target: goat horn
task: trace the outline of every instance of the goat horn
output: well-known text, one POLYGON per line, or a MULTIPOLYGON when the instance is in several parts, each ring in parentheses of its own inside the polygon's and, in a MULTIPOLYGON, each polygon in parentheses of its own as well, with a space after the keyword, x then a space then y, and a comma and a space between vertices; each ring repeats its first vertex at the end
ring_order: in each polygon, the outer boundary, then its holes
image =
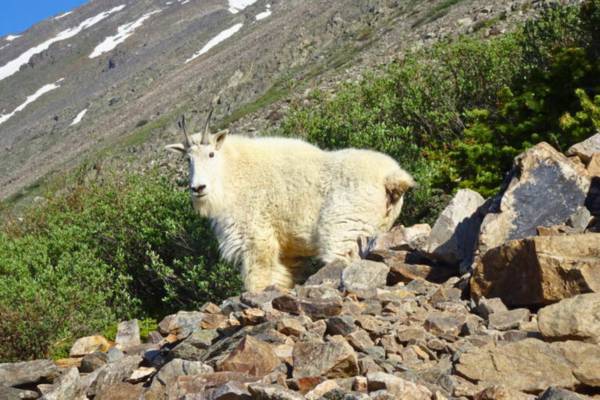
POLYGON ((185 116, 183 115, 182 114, 178 122, 178 124, 179 128, 183 131, 185 138, 187 146, 191 146, 192 145, 192 141, 188 134, 187 135, 185 116))
POLYGON ((202 136, 201 144, 209 144, 209 139, 210 131, 209 127, 211 118, 215 107, 211 107, 208 114, 202 136))

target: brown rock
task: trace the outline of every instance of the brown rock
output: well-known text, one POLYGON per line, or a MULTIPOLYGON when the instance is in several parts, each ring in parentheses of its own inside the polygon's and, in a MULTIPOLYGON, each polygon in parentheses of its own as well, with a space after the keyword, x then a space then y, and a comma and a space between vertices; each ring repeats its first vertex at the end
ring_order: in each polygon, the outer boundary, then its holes
POLYGON ((193 311, 190 312, 186 311, 181 311, 176 314, 173 314, 166 317, 159 323, 159 330, 163 335, 167 335, 171 334, 176 335, 178 339, 183 339, 194 331, 200 329, 200 324, 205 314, 201 312, 193 311))
POLYGON ((425 386, 419 385, 396 376, 387 373, 379 372, 375 373, 370 373, 367 375, 368 387, 369 391, 386 390, 396 398, 400 398, 404 400, 431 400, 432 393, 425 386))
POLYGON ((510 241, 500 247, 490 250, 477 262, 471 282, 471 295, 477 299, 483 297, 500 297, 506 305, 523 306, 546 305, 582 293, 595 292, 600 290, 600 234, 589 233, 580 235, 536 237, 510 241))
POLYGON ((496 346, 492 344, 478 348, 471 348, 461 355, 458 362, 455 366, 457 373, 472 381, 504 386, 516 390, 530 392, 539 392, 552 385, 571 388, 584 382, 593 382, 600 373, 600 347, 595 345, 571 341, 565 342, 545 343, 536 339, 526 339, 521 341, 496 346))
POLYGON ((584 163, 588 163, 594 154, 600 153, 600 133, 596 133, 596 134, 583 141, 572 146, 567 150, 566 154, 569 156, 578 156, 584 163))
POLYGON ((466 321, 465 315, 460 315, 443 312, 436 312, 431 312, 425 321, 424 326, 425 329, 430 332, 437 335, 449 335, 458 336, 460 333, 466 321))
POLYGON ((299 336, 306 331, 306 330, 298 318, 283 318, 277 321, 277 330, 282 333, 289 336, 294 336, 298 337, 299 336))
POLYGON ((266 313, 262 310, 258 308, 249 308, 242 311, 241 315, 239 316, 240 322, 244 325, 256 325, 265 321, 266 317, 266 313))
POLYGON ((440 283, 445 281, 457 272, 449 268, 419 264, 410 264, 400 261, 396 261, 389 259, 384 259, 385 263, 390 266, 390 270, 387 283, 389 285, 395 285, 400 282, 404 282, 406 283, 416 279, 424 279, 433 282, 440 283))
POLYGON ((93 353, 98 351, 103 352, 108 351, 111 346, 110 342, 102 336, 96 335, 81 338, 76 341, 71 348, 70 353, 70 357, 77 357, 82 356, 93 353))
POLYGON ((539 330, 544 337, 551 339, 572 339, 583 340, 592 343, 600 343, 600 293, 590 293, 575 296, 571 298, 563 300, 558 303, 544 307, 538 313, 538 324, 539 330))
POLYGON ((358 329, 353 332, 349 334, 345 337, 348 342, 355 350, 364 352, 368 348, 373 347, 375 344, 371 339, 368 333, 362 329, 358 329))
POLYGON ((322 343, 318 341, 297 342, 294 347, 293 356, 293 374, 294 378, 321 376, 332 378, 352 377, 358 374, 358 360, 356 354, 350 345, 344 339, 322 343))
POLYGON ((193 397, 192 395, 200 395, 205 394, 207 390, 216 388, 231 382, 244 383, 248 383, 255 382, 261 378, 249 375, 235 372, 225 371, 212 373, 205 373, 197 375, 179 376, 171 387, 167 387, 169 398, 194 398, 198 397, 202 399, 200 396, 193 397))
POLYGON ((536 396, 531 395, 502 386, 495 385, 497 386, 492 386, 485 389, 474 397, 474 400, 535 400, 536 396))
POLYGON ((330 299, 322 300, 310 299, 312 300, 300 301, 300 307, 302 312, 309 316, 312 320, 323 319, 333 316, 340 315, 342 308, 342 304, 341 300, 337 299, 330 299))
POLYGON ((587 171, 590 176, 600 176, 600 153, 595 153, 592 157, 587 167, 587 171))
POLYGON ((142 385, 135 385, 127 383, 117 383, 107 387, 93 399, 95 400, 126 400, 137 399, 141 398, 144 389, 142 385))
POLYGON ((310 391, 304 395, 306 400, 317 400, 322 398, 327 393, 340 388, 340 387, 336 381, 331 379, 329 379, 322 382, 317 385, 310 391))
POLYGON ((218 371, 228 371, 242 373, 260 377, 264 376, 273 370, 280 364, 280 360, 274 351, 271 345, 260 340, 256 339, 251 336, 246 336, 230 354, 218 363, 217 368, 218 371))

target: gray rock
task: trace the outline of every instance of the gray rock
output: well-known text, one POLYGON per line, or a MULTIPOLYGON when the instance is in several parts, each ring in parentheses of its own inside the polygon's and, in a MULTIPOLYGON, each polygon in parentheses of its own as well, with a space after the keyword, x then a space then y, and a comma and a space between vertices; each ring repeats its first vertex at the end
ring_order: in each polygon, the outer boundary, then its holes
POLYGON ((354 318, 348 315, 339 316, 333 317, 327 319, 327 329, 326 333, 333 335, 340 335, 345 336, 351 333, 357 329, 357 328, 354 322, 354 318))
POLYGON ((90 373, 108 363, 108 355, 105 353, 96 352, 85 356, 82 358, 81 363, 79 370, 84 373, 90 373))
POLYGON ((558 225, 563 223, 584 205, 590 186, 590 180, 582 166, 574 163, 543 141, 517 157, 511 175, 511 180, 503 192, 494 199, 494 204, 482 222, 479 243, 479 249, 481 254, 510 240, 536 235, 536 227, 558 225))
POLYGON ((115 341, 117 347, 123 350, 140 345, 141 343, 140 335, 140 331, 137 318, 129 321, 123 321, 118 324, 117 333, 115 341))
POLYGON ((470 265, 477 243, 480 226, 483 218, 481 209, 485 201, 481 195, 469 189, 460 189, 449 204, 438 218, 433 227, 426 246, 426 251, 439 260, 452 265, 457 265, 464 261, 470 265))
POLYGON ((236 381, 231 381, 220 386, 214 389, 211 395, 210 400, 251 400, 252 396, 244 384, 236 381))
POLYGON ((179 376, 184 376, 202 374, 215 372, 211 366, 199 361, 190 361, 179 359, 174 359, 163 366, 159 371, 153 380, 153 384, 158 383, 164 386, 171 386, 179 376))
POLYGON ((171 333, 177 335, 178 338, 185 338, 193 332, 200 329, 200 324, 204 318, 204 313, 193 311, 181 311, 175 314, 167 316, 159 323, 159 330, 162 334, 167 335, 171 333))
POLYGON ((19 389, 0 385, 0 400, 34 400, 39 398, 39 394, 35 391, 19 389))
POLYGON ((550 387, 541 394, 538 399, 541 400, 585 400, 585 398, 574 392, 567 390, 563 388, 555 387, 550 387))
POLYGON ((572 146, 567 150, 566 154, 569 156, 578 156, 583 162, 588 163, 591 159, 593 155, 600 152, 600 133, 596 133, 596 134, 583 141, 572 146))
POLYGON ((85 398, 80 382, 80 376, 77 368, 70 368, 67 372, 62 374, 55 384, 53 389, 42 397, 43 400, 72 400, 85 398))
POLYGON ((334 261, 324 266, 316 272, 316 273, 309 277, 305 283, 307 285, 325 285, 336 288, 340 287, 341 283, 342 275, 343 270, 348 266, 342 261, 334 261))
POLYGON ((6 363, 0 364, 0 383, 9 386, 14 386, 28 384, 32 384, 44 380, 53 381, 59 374, 59 368, 50 360, 37 360, 33 361, 12 363, 6 363))
POLYGON ((405 227, 401 225, 393 227, 390 231, 381 234, 373 238, 362 238, 359 243, 361 258, 374 259, 374 256, 382 254, 390 250, 399 250, 404 251, 421 250, 425 245, 431 232, 431 227, 427 224, 418 224, 410 227, 405 227))
POLYGON ((522 308, 518 309, 495 312, 489 315, 488 326, 490 329, 494 329, 502 331, 518 328, 522 322, 527 322, 530 317, 530 311, 527 309, 522 308))
POLYGON ((575 296, 561 301, 555 304, 544 307, 538 313, 538 325, 540 332, 545 338, 552 339, 575 339, 600 344, 600 293, 590 293, 575 296))
POLYGON ((296 315, 305 314, 309 316, 312 320, 323 319, 338 315, 342 312, 342 302, 340 298, 330 299, 325 299, 321 300, 317 299, 302 299, 289 295, 283 295, 273 300, 272 302, 274 309, 296 315))
POLYGON ((592 220, 592 216, 589 210, 585 207, 581 207, 572 215, 571 215, 567 221, 567 225, 573 228, 576 233, 583 233, 588 226, 592 220))
POLYGON ((342 271, 342 286, 345 290, 352 291, 356 291, 373 289, 386 286, 387 276, 390 270, 388 266, 383 263, 366 260, 356 260, 342 271))
POLYGON ((508 311, 507 307, 504 304, 500 298, 492 298, 488 299, 484 297, 480 298, 477 306, 474 310, 475 314, 476 313, 487 320, 491 314, 497 312, 503 312, 508 311))
POLYGON ((113 347, 106 353, 107 355, 107 362, 110 363, 121 360, 124 356, 124 353, 120 350, 115 347, 113 347))
POLYGON ((134 355, 132 356, 127 356, 120 360, 107 364, 93 372, 95 378, 90 383, 86 393, 89 396, 94 396, 101 392, 109 386, 122 382, 129 378, 139 365, 142 360, 142 356, 134 355))
POLYGON ((459 336, 466 321, 465 315, 460 315, 444 312, 436 312, 430 312, 425 321, 424 326, 426 330, 434 334, 441 335, 439 334, 459 336))
POLYGON ((303 396, 290 390, 277 385, 272 385, 260 383, 251 383, 248 387, 251 394, 254 398, 265 400, 304 400, 303 396))

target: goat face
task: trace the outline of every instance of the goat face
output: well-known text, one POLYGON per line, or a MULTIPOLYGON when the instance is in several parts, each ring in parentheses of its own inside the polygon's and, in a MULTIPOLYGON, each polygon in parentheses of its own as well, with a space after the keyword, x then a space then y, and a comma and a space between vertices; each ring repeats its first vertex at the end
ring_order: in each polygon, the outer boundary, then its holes
POLYGON ((194 205, 197 206, 211 199, 215 194, 220 192, 220 184, 222 177, 224 159, 222 150, 222 146, 228 132, 227 130, 223 130, 215 134, 194 134, 184 143, 179 143, 166 146, 167 150, 177 152, 185 155, 189 163, 189 187, 194 205))

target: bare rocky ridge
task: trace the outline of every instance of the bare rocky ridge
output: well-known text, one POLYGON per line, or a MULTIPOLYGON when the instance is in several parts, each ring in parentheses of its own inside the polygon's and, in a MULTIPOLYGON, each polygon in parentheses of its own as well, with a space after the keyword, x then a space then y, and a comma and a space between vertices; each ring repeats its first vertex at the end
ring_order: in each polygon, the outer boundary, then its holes
MULTIPOLYGON (((459 192, 434 226, 398 227, 376 238, 360 238, 362 259, 349 265, 330 263, 292 291, 271 287, 258 293, 245 292, 218 305, 207 303, 200 310, 184 311, 165 317, 146 343, 141 343, 136 320, 120 322, 115 344, 97 335, 79 339, 72 347, 71 358, 55 361, 44 360, 0 365, 0 398, 93 399, 267 399, 411 399, 536 400, 600 398, 600 251, 599 214, 585 205, 596 204, 598 193, 588 188, 586 195, 569 197, 575 211, 561 220, 534 218, 523 191, 512 188, 526 186, 529 196, 541 196, 551 190, 559 200, 573 190, 573 183, 598 178, 588 167, 598 150, 571 160, 542 142, 517 158, 512 173, 515 178, 495 198, 483 203, 470 192, 459 192), (485 225, 490 216, 509 219, 525 237, 505 236, 506 230, 498 230, 498 246, 483 250, 478 244, 491 232, 485 225), (543 167, 555 164, 554 172, 576 172, 557 182, 543 167), (436 251, 440 248, 454 250, 467 240, 470 244, 449 258, 436 251)), ((564 201, 548 202, 547 207, 564 206, 564 201)))
POLYGON ((0 124, 0 199, 14 194, 53 171, 59 171, 79 163, 84 155, 91 157, 104 150, 121 155, 125 144, 135 143, 136 159, 131 167, 143 167, 152 159, 161 159, 162 143, 173 139, 169 127, 180 111, 203 113, 214 95, 220 92, 222 101, 217 110, 217 121, 226 117, 235 133, 253 134, 275 124, 286 110, 288 100, 303 94, 308 87, 331 89, 345 79, 357 79, 364 70, 399 57, 405 49, 427 45, 443 37, 474 31, 486 35, 501 33, 536 12, 543 3, 531 0, 477 0, 416 2, 408 0, 342 1, 259 0, 232 14, 227 0, 95 0, 58 19, 53 18, 36 25, 11 42, 0 37, 0 68, 45 41, 71 35, 78 26, 82 31, 66 39, 54 42, 45 50, 34 55, 15 73, 0 80, 0 118, 15 113, 0 124), (190 62, 185 63, 219 33, 238 24, 243 24, 237 33, 190 62), (132 33, 113 49, 90 59, 96 48, 108 38, 135 27, 132 33), (50 83, 58 86, 18 111, 28 98, 50 83), (93 25, 88 21, 116 8, 110 15, 93 25), (271 16, 257 20, 268 9, 271 16))

